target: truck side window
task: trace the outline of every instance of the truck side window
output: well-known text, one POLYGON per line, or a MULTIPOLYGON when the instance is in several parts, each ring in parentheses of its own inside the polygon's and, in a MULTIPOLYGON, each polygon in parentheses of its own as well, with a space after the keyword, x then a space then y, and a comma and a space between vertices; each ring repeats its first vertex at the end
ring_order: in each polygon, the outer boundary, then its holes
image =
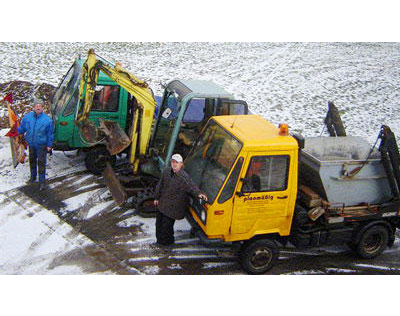
POLYGON ((76 106, 78 102, 79 93, 79 89, 76 89, 73 94, 71 99, 70 100, 63 113, 63 116, 68 116, 74 113, 75 111, 76 106))
POLYGON ((184 123, 199 123, 203 121, 205 114, 204 116, 205 99, 201 98, 194 98, 189 101, 189 102, 186 109, 183 120, 184 123))
POLYGON ((287 187, 288 173, 290 157, 287 155, 276 155, 272 156, 256 156, 252 157, 248 168, 242 190, 242 192, 248 193, 253 192, 278 191, 284 191, 287 187))
POLYGON ((93 100, 93 105, 91 111, 114 112, 118 111, 119 99, 120 92, 120 87, 118 86, 104 85, 106 86, 97 86, 95 94, 93 100))
POLYGON ((222 100, 220 107, 217 108, 217 115, 241 115, 246 114, 245 108, 243 104, 228 103, 223 101, 222 100))

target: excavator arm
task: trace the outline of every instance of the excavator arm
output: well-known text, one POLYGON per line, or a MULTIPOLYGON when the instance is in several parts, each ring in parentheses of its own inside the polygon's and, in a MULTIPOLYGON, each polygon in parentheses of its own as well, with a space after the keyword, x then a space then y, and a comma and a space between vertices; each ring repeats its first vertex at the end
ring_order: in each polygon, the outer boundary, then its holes
MULTIPOLYGON (((79 100, 84 100, 83 105, 83 109, 77 117, 76 120, 77 125, 84 128, 90 125, 88 120, 88 116, 93 104, 93 100, 98 79, 99 72, 101 71, 133 96, 134 96, 138 104, 133 109, 133 116, 130 128, 128 139, 124 144, 114 144, 121 141, 127 135, 118 127, 119 131, 115 134, 115 124, 113 125, 105 121, 100 122, 100 128, 105 136, 108 150, 112 155, 119 153, 131 144, 129 151, 129 159, 135 173, 137 172, 140 160, 146 153, 149 144, 154 114, 156 106, 156 102, 152 91, 149 87, 147 83, 123 69, 118 63, 113 67, 96 58, 95 50, 89 50, 87 59, 82 69, 81 80, 79 89, 79 100)), ((94 124, 91 125, 92 129, 94 124)))

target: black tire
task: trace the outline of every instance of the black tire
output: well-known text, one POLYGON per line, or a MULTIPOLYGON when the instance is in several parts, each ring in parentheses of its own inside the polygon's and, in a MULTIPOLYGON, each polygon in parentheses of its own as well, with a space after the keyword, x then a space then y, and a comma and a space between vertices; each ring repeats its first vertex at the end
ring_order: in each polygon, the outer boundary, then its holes
POLYGON ((388 244, 389 235, 388 230, 383 226, 377 225, 369 228, 363 233, 357 245, 357 254, 363 258, 373 258, 379 255, 384 251, 388 244))
POLYGON ((158 208, 153 204, 154 202, 154 198, 148 198, 140 203, 137 207, 138 214, 142 217, 147 218, 156 217, 156 215, 158 208))
POLYGON ((261 240, 250 241, 244 244, 241 249, 239 253, 239 257, 240 263, 242 267, 247 273, 252 274, 262 274, 266 272, 272 268, 276 262, 280 253, 276 244, 273 240, 265 239, 259 239, 261 240))
POLYGON ((105 147, 97 147, 92 149, 86 153, 85 161, 85 165, 88 171, 93 174, 97 175, 101 175, 103 171, 104 171, 106 167, 106 163, 108 162, 113 166, 115 165, 116 161, 116 156, 112 156, 105 147))
POLYGON ((152 189, 148 188, 143 191, 138 193, 134 201, 134 206, 138 214, 142 217, 147 218, 156 217, 157 212, 158 208, 154 205, 154 194, 152 189))

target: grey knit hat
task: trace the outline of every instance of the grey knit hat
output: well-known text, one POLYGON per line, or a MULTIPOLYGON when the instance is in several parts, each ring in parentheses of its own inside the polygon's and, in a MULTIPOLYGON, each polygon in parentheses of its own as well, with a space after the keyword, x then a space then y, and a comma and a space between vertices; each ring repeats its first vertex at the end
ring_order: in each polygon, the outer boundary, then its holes
POLYGON ((40 98, 34 98, 33 101, 33 106, 38 105, 36 104, 41 104, 43 107, 44 105, 43 99, 42 101, 40 98))

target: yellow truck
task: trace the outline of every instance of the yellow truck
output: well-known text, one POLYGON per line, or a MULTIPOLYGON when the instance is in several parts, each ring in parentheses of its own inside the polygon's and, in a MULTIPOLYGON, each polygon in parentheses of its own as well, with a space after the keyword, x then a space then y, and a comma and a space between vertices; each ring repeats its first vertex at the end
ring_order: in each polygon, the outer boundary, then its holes
POLYGON ((400 179, 398 150, 394 135, 387 126, 383 126, 377 140, 381 140, 379 150, 373 148, 364 140, 358 137, 326 137, 304 138, 299 135, 290 135, 286 124, 276 126, 257 115, 212 116, 185 161, 185 169, 209 199, 207 203, 191 198, 187 218, 197 236, 206 243, 227 242, 232 244, 245 271, 252 274, 266 273, 278 259, 279 248, 289 243, 297 247, 307 247, 342 244, 347 244, 365 259, 375 257, 394 242, 396 228, 400 228, 399 211, 400 201, 399 197, 400 179))

